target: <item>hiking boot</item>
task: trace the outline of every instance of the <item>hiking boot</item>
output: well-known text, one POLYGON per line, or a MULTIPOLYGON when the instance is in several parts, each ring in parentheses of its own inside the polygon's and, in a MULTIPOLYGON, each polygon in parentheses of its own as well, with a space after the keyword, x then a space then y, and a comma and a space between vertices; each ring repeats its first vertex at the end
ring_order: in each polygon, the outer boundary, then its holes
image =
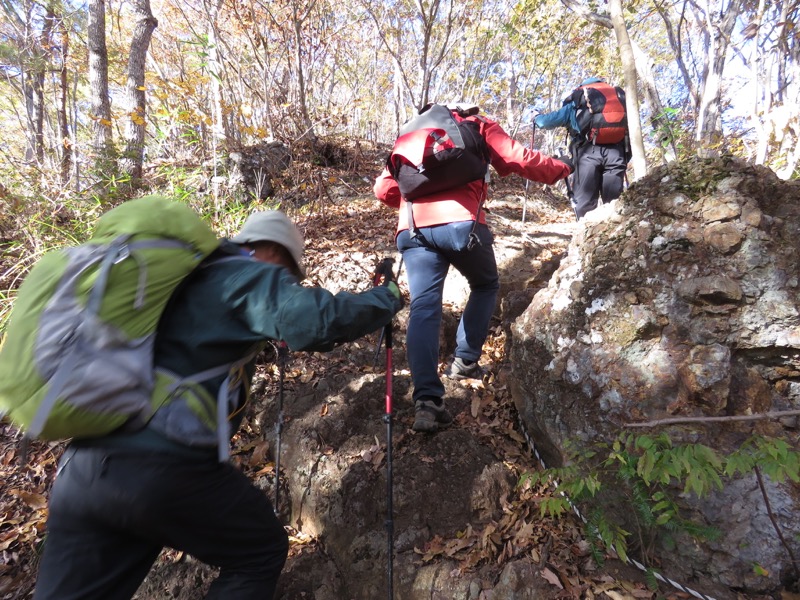
POLYGON ((412 427, 413 430, 419 432, 435 432, 441 427, 449 426, 453 421, 453 418, 450 412, 444 407, 444 403, 440 400, 438 404, 433 400, 423 400, 416 401, 415 406, 415 420, 412 427))
POLYGON ((448 366, 445 371, 445 376, 451 379, 459 380, 468 379, 482 379, 485 373, 485 371, 481 368, 477 362, 469 362, 456 356, 453 361, 448 366))

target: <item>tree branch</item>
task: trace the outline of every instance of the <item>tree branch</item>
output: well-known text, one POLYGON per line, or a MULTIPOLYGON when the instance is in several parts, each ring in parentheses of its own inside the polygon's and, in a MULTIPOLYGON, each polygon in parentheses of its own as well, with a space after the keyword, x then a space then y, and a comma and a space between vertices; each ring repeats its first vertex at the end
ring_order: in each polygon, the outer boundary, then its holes
POLYGON ((591 22, 609 29, 613 28, 612 22, 610 17, 604 14, 597 13, 590 10, 583 5, 577 0, 561 0, 561 3, 572 12, 582 17, 591 22))
POLYGON ((660 419, 642 422, 627 423, 623 426, 633 428, 649 428, 664 425, 669 425, 681 423, 703 423, 726 422, 748 421, 772 419, 800 415, 800 410, 788 410, 786 411, 774 411, 749 415, 743 415, 712 417, 680 417, 660 419))
POLYGON ((791 548, 786 541, 781 529, 773 512, 761 472, 757 464, 754 469, 759 487, 767 510, 768 516, 776 532, 781 543, 787 552, 791 560, 796 579, 798 576, 798 562, 791 548))

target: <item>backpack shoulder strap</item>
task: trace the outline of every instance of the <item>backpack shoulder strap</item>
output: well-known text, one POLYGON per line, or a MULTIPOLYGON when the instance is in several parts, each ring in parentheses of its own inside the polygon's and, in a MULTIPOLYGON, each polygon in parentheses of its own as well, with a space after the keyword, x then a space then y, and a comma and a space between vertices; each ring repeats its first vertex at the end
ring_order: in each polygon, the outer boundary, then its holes
POLYGON ((626 99, 626 95, 624 89, 618 86, 614 87, 617 97, 627 112, 626 99))

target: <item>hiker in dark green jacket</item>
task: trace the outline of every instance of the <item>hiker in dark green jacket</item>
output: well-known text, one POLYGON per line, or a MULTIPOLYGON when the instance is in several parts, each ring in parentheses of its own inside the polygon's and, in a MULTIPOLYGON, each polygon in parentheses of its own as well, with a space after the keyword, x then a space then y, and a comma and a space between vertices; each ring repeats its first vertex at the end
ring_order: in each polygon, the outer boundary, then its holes
POLYGON ((301 286, 303 242, 301 234, 282 212, 271 211, 251 215, 240 233, 224 243, 175 294, 161 322, 156 346, 157 390, 165 402, 145 427, 125 427, 107 437, 73 441, 64 453, 50 497, 46 539, 34 596, 35 600, 131 599, 164 546, 181 550, 220 570, 206 597, 227 600, 271 599, 288 552, 288 538, 266 495, 228 461, 220 461, 243 415, 255 366, 255 354, 273 340, 284 340, 291 350, 330 350, 337 343, 353 340, 383 327, 401 307, 399 289, 393 284, 354 294, 301 286), (182 377, 241 360, 241 366, 200 384, 190 383, 171 390, 170 384, 182 377), (218 432, 214 413, 219 402, 228 415, 226 431, 218 432))

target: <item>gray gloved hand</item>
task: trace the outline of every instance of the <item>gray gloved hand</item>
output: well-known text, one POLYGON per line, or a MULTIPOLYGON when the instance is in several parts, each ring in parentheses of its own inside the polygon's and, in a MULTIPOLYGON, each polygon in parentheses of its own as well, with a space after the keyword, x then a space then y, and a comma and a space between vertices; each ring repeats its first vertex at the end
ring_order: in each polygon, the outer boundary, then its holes
POLYGON ((553 158, 565 164, 569 167, 569 172, 570 174, 574 173, 575 169, 574 163, 572 159, 569 155, 563 154, 557 157, 553 158))

